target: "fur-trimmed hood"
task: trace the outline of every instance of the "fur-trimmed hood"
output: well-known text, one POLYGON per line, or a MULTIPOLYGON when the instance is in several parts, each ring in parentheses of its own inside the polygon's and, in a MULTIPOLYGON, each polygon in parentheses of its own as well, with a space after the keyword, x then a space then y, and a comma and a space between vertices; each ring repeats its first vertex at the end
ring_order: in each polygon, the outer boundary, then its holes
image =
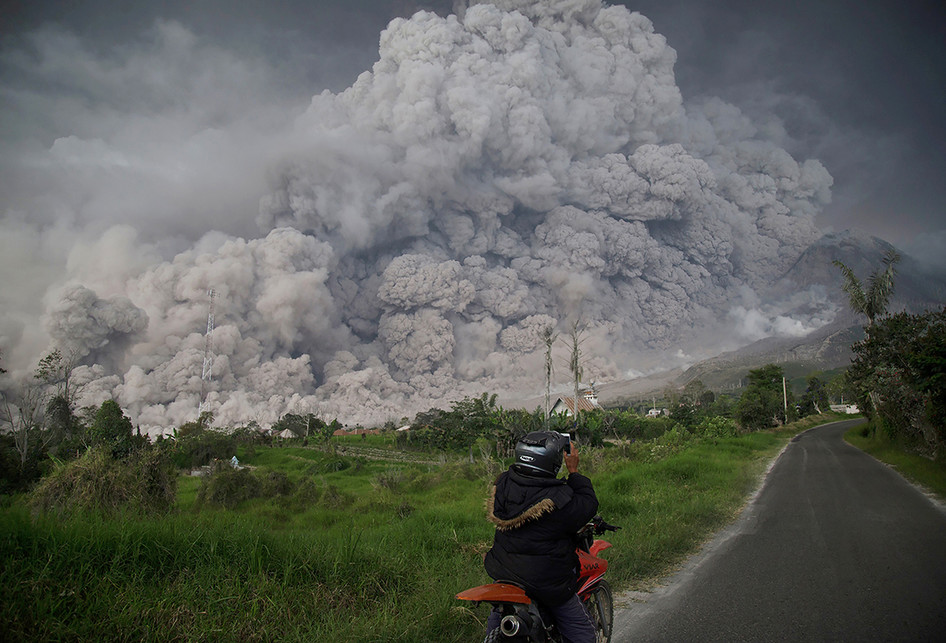
POLYGON ((501 532, 517 528, 550 512, 567 504, 572 498, 573 492, 564 479, 532 477, 520 474, 511 468, 501 475, 494 486, 486 503, 487 517, 501 532))

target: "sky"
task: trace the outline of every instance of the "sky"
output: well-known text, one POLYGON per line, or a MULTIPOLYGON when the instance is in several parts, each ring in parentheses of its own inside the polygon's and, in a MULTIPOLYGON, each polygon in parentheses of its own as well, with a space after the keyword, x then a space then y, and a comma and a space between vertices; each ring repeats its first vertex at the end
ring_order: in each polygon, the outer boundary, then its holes
POLYGON ((892 242, 934 270, 946 273, 946 249, 942 8, 934 2, 636 2, 611 11, 596 0, 559 0, 557 13, 521 0, 503 0, 495 9, 403 0, 398 2, 37 2, 9 4, 0 35, 0 348, 10 381, 54 346, 76 355, 88 401, 116 398, 147 428, 188 420, 207 387, 219 418, 268 422, 290 409, 338 413, 345 407, 371 410, 360 420, 374 421, 458 392, 478 395, 484 387, 537 386, 528 373, 540 371, 539 330, 552 323, 562 332, 580 311, 588 325, 588 371, 601 379, 627 377, 676 356, 684 362, 770 335, 798 336, 832 321, 838 309, 822 286, 773 295, 770 286, 820 234, 854 228, 892 242), (200 382, 210 287, 217 288, 214 383, 200 382))
MULTIPOLYGON (((718 96, 760 119, 777 118, 786 130, 788 152, 821 160, 835 179, 832 203, 818 219, 823 228, 839 230, 857 227, 934 261, 945 251, 946 153, 946 91, 946 9, 936 0, 911 0, 894 4, 883 0, 777 1, 642 0, 620 3, 649 17, 678 53, 675 72, 685 97, 718 96)), ((99 52, 137 40, 159 20, 172 20, 190 29, 202 41, 264 66, 259 71, 271 76, 264 84, 278 101, 303 101, 323 88, 340 91, 377 60, 378 35, 392 18, 428 9, 444 15, 453 10, 453 1, 241 1, 123 3, 120 9, 111 1, 55 2, 8 2, 2 26, 4 81, 30 85, 30 70, 11 66, 6 57, 23 52, 31 35, 52 27, 78 36, 99 52)), ((47 139, 57 133, 47 117, 42 123, 5 118, 4 142, 34 133, 47 139)))

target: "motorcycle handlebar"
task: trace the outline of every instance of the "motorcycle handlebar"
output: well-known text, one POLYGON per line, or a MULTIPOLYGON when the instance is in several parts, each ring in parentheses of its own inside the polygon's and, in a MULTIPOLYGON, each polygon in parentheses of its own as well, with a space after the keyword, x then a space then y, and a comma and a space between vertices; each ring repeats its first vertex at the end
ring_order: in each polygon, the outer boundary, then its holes
POLYGON ((616 531, 622 528, 621 527, 612 525, 604 521, 604 519, 599 515, 597 515, 579 531, 580 534, 585 532, 590 529, 595 534, 602 534, 609 531, 616 531))

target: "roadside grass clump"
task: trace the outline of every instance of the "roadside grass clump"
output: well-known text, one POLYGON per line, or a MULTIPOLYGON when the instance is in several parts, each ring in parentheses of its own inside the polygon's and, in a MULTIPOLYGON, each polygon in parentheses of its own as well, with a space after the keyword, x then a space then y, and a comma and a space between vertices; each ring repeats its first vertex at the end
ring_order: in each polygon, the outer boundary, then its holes
POLYGON ((351 495, 341 491, 338 487, 333 484, 329 484, 325 489, 322 495, 322 504, 328 508, 336 510, 340 510, 351 506, 353 499, 351 495))
POLYGON ((30 495, 30 505, 35 513, 53 513, 64 516, 77 512, 95 511, 110 514, 127 510, 146 512, 166 512, 174 505, 176 494, 177 472, 164 454, 154 450, 136 451, 123 458, 114 458, 108 448, 92 448, 75 460, 56 464, 52 471, 44 477, 30 495))

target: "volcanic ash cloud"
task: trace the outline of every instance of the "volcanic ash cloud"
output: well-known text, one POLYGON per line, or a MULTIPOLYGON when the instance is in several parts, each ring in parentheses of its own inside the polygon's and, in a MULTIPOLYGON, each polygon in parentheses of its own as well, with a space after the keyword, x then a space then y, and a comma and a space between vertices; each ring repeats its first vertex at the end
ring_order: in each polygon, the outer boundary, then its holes
POLYGON ((79 341, 115 385, 88 388, 116 396, 145 426, 168 426, 193 416, 198 402, 208 288, 217 292, 214 375, 209 396, 219 423, 270 422, 286 411, 315 412, 349 421, 378 422, 484 390, 537 394, 543 388, 541 329, 553 323, 561 332, 578 316, 588 325, 587 376, 601 380, 643 365, 646 356, 698 348, 721 332, 734 305, 779 277, 818 235, 812 219, 830 196, 831 177, 817 160, 797 161, 758 132, 739 110, 716 99, 685 105, 672 73, 676 53, 642 15, 593 0, 551 3, 505 2, 469 6, 460 17, 423 13, 393 21, 380 36, 379 61, 341 94, 320 93, 294 124, 292 148, 273 170, 272 191, 260 201, 261 239, 213 238, 133 277, 118 300, 99 297, 90 283, 47 311, 49 329, 60 342, 79 341), (86 333, 59 332, 82 305, 100 313, 86 333))

